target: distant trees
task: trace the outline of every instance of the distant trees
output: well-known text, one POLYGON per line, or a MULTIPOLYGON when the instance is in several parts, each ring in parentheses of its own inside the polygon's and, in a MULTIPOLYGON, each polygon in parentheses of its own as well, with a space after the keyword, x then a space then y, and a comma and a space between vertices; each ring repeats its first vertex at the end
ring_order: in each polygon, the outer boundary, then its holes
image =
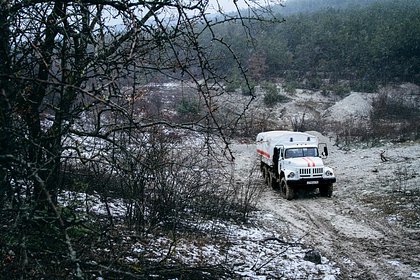
MULTIPOLYGON (((413 0, 408 1, 366 1, 353 5, 347 1, 328 1, 333 8, 325 8, 329 5, 322 3, 323 8, 314 12, 310 9, 302 9, 306 12, 298 13, 299 9, 292 13, 286 13, 285 23, 280 25, 260 24, 253 26, 253 53, 242 52, 243 45, 238 45, 243 39, 235 34, 234 30, 240 30, 231 23, 219 27, 220 34, 226 34, 226 28, 230 32, 226 39, 233 49, 239 50, 238 54, 241 61, 253 60, 256 53, 264 53, 267 67, 264 72, 264 80, 273 77, 287 77, 288 73, 292 73, 300 81, 315 76, 334 80, 343 79, 350 80, 355 90, 363 90, 370 91, 375 89, 378 83, 405 81, 418 83, 420 68, 420 20, 420 2, 413 0)), ((302 7, 317 7, 322 4, 313 1, 297 1, 286 3, 285 11, 291 10, 287 6, 294 7, 300 3, 302 7)), ((250 73, 255 68, 251 64, 250 73)), ((282 8, 277 11, 282 14, 282 8)))

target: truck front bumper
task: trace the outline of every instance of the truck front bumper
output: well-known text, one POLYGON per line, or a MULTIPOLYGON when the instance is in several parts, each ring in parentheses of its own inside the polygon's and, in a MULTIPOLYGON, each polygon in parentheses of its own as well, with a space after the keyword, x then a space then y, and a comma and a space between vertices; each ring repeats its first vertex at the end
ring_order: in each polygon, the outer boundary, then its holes
POLYGON ((332 184, 336 182, 336 178, 312 178, 308 179, 290 180, 286 181, 288 185, 292 187, 305 187, 316 188, 320 186, 323 186, 332 184))

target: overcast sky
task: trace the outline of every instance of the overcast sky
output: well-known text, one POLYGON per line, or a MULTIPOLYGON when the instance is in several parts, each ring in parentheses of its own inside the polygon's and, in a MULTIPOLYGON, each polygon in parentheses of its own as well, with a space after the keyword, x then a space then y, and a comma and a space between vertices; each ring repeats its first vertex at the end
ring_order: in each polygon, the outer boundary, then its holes
MULTIPOLYGON (((236 9, 234 2, 234 0, 210 0, 209 3, 209 8, 212 9, 217 10, 219 4, 222 7, 223 11, 228 12, 235 11, 236 9)), ((237 3, 237 4, 240 8, 244 8, 246 6, 243 0, 238 0, 237 3)))
MULTIPOLYGON (((221 6, 224 12, 229 12, 236 11, 236 7, 234 3, 234 0, 210 0, 209 3, 209 8, 212 9, 217 10, 219 5, 221 6)), ((237 0, 236 3, 239 8, 242 9, 246 8, 250 6, 254 6, 255 2, 262 6, 266 6, 270 3, 277 2, 283 2, 285 1, 277 0, 237 0)))
MULTIPOLYGON (((242 9, 248 8, 250 6, 265 6, 277 4, 281 3, 285 4, 286 0, 237 0, 236 3, 239 8, 242 9)), ((234 0, 209 0, 209 9, 216 11, 217 11, 218 7, 218 5, 221 6, 224 12, 229 12, 236 11, 234 0)))

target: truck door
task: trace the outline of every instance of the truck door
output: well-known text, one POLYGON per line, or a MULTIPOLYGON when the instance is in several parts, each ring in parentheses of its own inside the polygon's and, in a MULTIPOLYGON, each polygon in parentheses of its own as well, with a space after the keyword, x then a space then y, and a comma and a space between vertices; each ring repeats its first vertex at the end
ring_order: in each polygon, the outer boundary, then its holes
POLYGON ((276 175, 280 174, 279 173, 279 163, 283 157, 283 146, 277 146, 274 148, 273 157, 273 167, 276 175))
POLYGON ((321 158, 327 158, 328 156, 328 151, 327 144, 325 143, 319 143, 318 148, 319 153, 321 158))
POLYGON ((274 147, 273 156, 273 165, 274 171, 276 175, 279 174, 278 171, 278 165, 280 154, 280 148, 278 147, 274 147))

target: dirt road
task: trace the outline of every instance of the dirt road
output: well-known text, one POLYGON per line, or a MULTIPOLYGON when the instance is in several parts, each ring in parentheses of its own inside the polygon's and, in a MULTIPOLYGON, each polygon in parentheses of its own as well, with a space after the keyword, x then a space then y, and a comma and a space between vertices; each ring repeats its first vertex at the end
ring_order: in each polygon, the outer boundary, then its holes
MULTIPOLYGON (((378 155, 384 148, 377 148, 345 150, 332 146, 331 154, 326 164, 335 168, 337 180, 332 198, 319 197, 317 193, 300 193, 297 199, 290 201, 285 200, 275 191, 263 186, 264 190, 258 208, 275 214, 284 224, 286 229, 282 234, 292 239, 299 239, 318 250, 329 259, 335 261, 341 270, 341 279, 420 279, 420 211, 419 188, 420 144, 415 144, 385 147, 389 161, 383 163, 378 155), (405 169, 405 181, 401 181, 401 174, 393 174, 405 169)), ((237 169, 247 170, 250 164, 256 164, 253 144, 247 145, 236 145, 234 149, 237 155, 237 169)))
POLYGON ((400 228, 392 226, 384 220, 373 217, 354 204, 350 206, 336 196, 331 199, 316 197, 301 197, 292 201, 286 201, 270 191, 265 191, 260 205, 262 209, 269 210, 278 215, 287 225, 289 235, 300 238, 305 242, 318 249, 324 255, 338 264, 341 269, 343 279, 409 279, 412 274, 420 269, 419 262, 420 251, 419 234, 416 239, 400 228))

